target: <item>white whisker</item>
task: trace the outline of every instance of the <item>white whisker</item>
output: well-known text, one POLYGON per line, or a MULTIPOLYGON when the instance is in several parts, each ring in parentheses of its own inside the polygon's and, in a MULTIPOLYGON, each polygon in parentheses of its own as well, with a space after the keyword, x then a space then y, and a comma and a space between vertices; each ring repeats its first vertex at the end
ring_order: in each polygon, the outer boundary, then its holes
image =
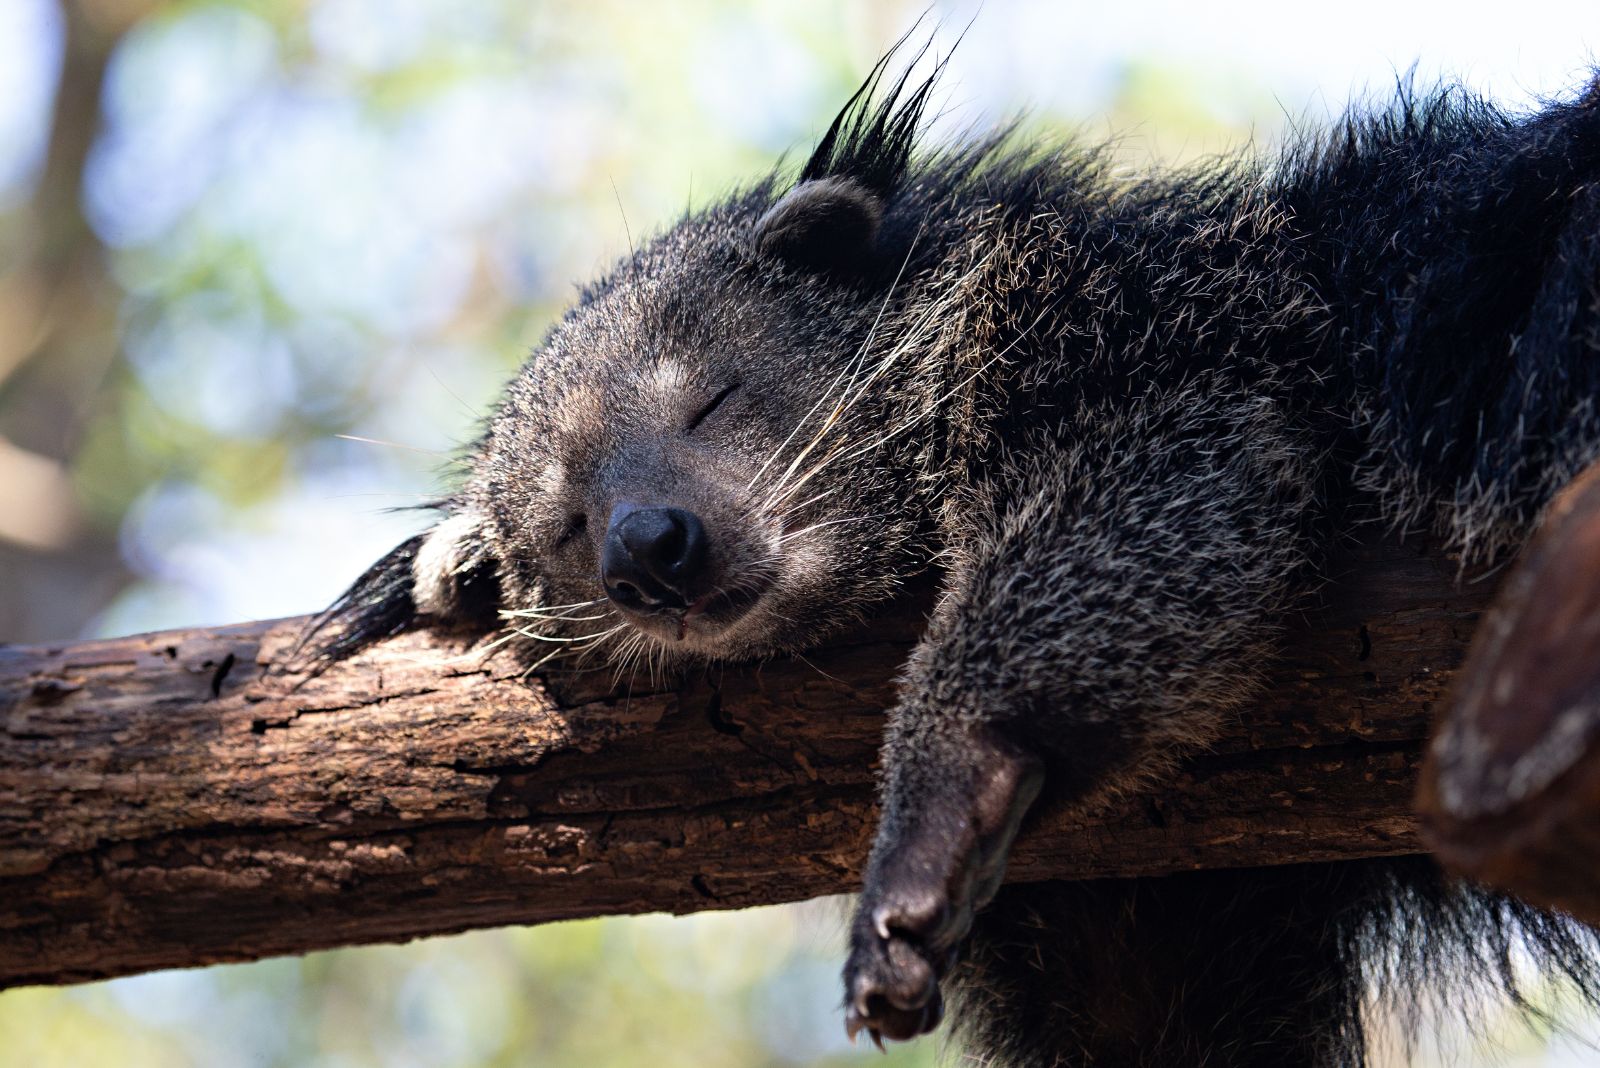
POLYGON ((540 634, 527 628, 517 628, 515 633, 532 640, 563 644, 591 644, 601 640, 626 628, 625 623, 598 633, 566 637, 540 634))
POLYGON ((335 438, 356 442, 404 450, 432 456, 447 456, 445 452, 378 439, 349 434, 340 433, 334 435, 335 438))
POLYGON ((880 515, 871 515, 867 516, 852 516, 817 522, 783 536, 777 540, 777 544, 781 545, 793 539, 820 529, 840 525, 871 521, 883 522, 888 517, 880 515))
POLYGON ((614 613, 608 612, 591 615, 578 615, 554 614, 535 609, 522 609, 518 610, 500 610, 499 615, 503 618, 526 618, 564 622, 596 621, 612 617, 614 613))
POLYGON ((794 428, 768 459, 758 469, 746 487, 747 491, 751 490, 771 463, 778 458, 811 416, 825 404, 835 385, 847 374, 853 376, 854 370, 863 360, 868 351, 893 297, 897 290, 922 235, 925 224, 919 224, 901 264, 887 291, 865 339, 850 362, 824 391, 821 399, 798 420, 794 428))

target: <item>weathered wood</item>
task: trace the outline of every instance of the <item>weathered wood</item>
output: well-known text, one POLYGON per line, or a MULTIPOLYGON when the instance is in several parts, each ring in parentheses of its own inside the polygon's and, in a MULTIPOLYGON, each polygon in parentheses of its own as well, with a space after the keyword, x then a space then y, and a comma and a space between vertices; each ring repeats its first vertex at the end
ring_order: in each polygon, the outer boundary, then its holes
POLYGON ((1543 526, 1504 585, 1471 649, 1430 749, 1418 801, 1427 838, 1448 868, 1515 892, 1533 902, 1561 909, 1600 924, 1600 464, 1591 467, 1550 504, 1543 526))
MULTIPOLYGON (((506 924, 613 913, 741 907, 851 890, 873 826, 872 765, 894 673, 909 644, 916 617, 908 612, 800 661, 700 673, 662 689, 612 693, 609 674, 524 681, 508 658, 480 661, 429 635, 404 636, 318 678, 275 674, 301 620, 46 647, 0 647, 0 984, 60 982, 506 924)), ((1419 846, 1410 809, 1421 738, 1490 589, 1456 583, 1454 565, 1404 547, 1357 551, 1333 577, 1327 603, 1291 635, 1271 689, 1217 746, 1152 793, 1090 818, 1041 812, 1020 841, 1008 876, 1015 880, 1087 877, 1414 852, 1419 846)))

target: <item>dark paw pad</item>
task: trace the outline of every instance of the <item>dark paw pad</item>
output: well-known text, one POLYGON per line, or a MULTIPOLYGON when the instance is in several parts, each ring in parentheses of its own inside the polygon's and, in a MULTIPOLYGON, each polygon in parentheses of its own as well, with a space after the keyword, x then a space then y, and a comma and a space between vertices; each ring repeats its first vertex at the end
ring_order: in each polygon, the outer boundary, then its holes
POLYGON ((965 925, 953 916, 947 896, 929 888, 923 892, 895 895, 893 900, 860 907, 852 936, 852 952, 845 970, 847 1009, 846 1030, 853 1039, 863 1029, 881 1045, 882 1038, 905 1040, 935 1029, 943 1016, 943 1005, 938 981, 950 962, 950 946, 964 933, 965 925))
POLYGON ((857 944, 846 967, 845 978, 848 1002, 846 1016, 847 1032, 852 1039, 863 1029, 881 1046, 883 1039, 906 1040, 935 1029, 942 1018, 943 1010, 936 969, 920 950, 898 934, 882 940, 875 933, 866 944, 857 944))

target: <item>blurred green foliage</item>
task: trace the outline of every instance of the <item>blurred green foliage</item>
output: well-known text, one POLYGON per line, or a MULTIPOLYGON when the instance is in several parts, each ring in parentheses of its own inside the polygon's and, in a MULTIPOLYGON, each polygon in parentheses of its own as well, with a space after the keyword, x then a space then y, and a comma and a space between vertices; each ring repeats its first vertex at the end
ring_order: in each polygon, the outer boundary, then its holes
MULTIPOLYGON (((767 1065, 844 1065, 863 1055, 847 1046, 838 1025, 834 989, 841 901, 731 914, 590 921, 435 939, 407 947, 372 947, 200 971, 170 972, 69 990, 21 990, 0 996, 0 1063, 21 1065, 226 1066, 540 1066, 544 1068, 631 1068, 646 1061, 660 1068, 752 1068, 767 1065)), ((923 1042, 875 1059, 889 1067, 932 1064, 933 1042, 923 1042)))

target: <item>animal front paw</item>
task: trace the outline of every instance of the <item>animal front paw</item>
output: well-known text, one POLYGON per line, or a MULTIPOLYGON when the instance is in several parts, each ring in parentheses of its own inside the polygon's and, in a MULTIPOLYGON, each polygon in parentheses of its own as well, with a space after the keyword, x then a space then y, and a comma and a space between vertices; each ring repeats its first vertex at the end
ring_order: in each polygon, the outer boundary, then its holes
POLYGON ((872 904, 864 901, 859 908, 852 933, 852 950, 845 968, 847 1034, 853 1039, 864 1029, 881 1048, 883 1039, 907 1040, 936 1029, 943 1016, 943 1001, 938 982, 954 958, 953 950, 933 947, 955 945, 966 930, 952 925, 952 911, 942 893, 928 893, 916 896, 900 895, 872 904))
POLYGON ((1007 853, 1025 812, 1040 790, 1043 771, 1039 759, 991 731, 981 731, 966 739, 959 751, 963 764, 926 777, 939 785, 912 799, 893 786, 851 929, 851 952, 844 971, 847 1033, 853 1038, 864 1029, 881 1047, 883 1038, 906 1040, 935 1029, 944 1015, 939 982, 952 965, 977 913, 1001 886, 1007 853))

